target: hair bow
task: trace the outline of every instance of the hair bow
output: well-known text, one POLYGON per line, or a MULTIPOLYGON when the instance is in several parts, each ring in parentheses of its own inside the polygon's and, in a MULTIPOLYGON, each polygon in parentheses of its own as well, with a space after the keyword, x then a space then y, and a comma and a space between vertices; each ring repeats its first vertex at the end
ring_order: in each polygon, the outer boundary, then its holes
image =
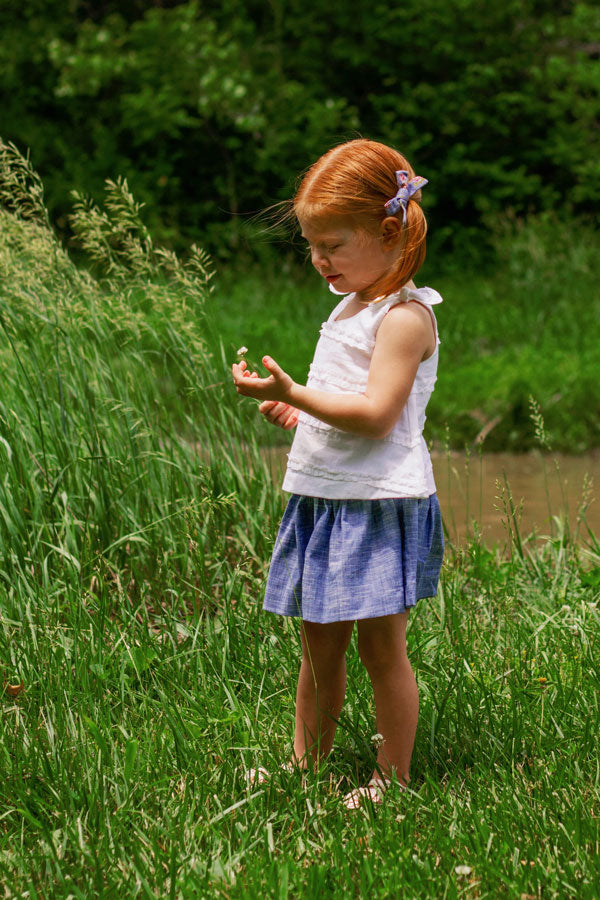
POLYGON ((397 170, 395 173, 399 189, 395 196, 389 200, 384 205, 385 209, 391 215, 395 215, 401 207, 403 210, 403 223, 405 226, 407 219, 407 204, 411 196, 427 184, 429 181, 421 176, 416 175, 409 180, 409 173, 405 170, 397 170))

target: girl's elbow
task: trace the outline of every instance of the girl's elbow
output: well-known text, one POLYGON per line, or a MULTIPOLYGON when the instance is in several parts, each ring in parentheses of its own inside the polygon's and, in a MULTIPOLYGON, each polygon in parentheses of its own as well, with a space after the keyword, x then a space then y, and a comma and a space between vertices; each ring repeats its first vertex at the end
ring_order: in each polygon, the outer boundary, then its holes
POLYGON ((368 421, 365 430, 365 436, 375 440, 383 440, 390 434, 393 429, 395 423, 383 418, 375 418, 368 421))
POLYGON ((387 438, 393 429, 393 424, 385 423, 378 427, 373 435, 374 438, 380 440, 387 438))
POLYGON ((387 404, 379 404, 371 401, 370 409, 366 410, 363 421, 364 429, 363 434, 371 439, 382 440, 388 437, 393 430, 400 415, 396 404, 393 409, 387 404))
POLYGON ((350 425, 343 429, 357 436, 374 440, 383 439, 389 431, 384 433, 381 423, 368 419, 355 421, 350 425))
POLYGON ((371 426, 371 438, 382 440, 389 436, 393 430, 398 419, 398 416, 391 417, 388 415, 381 415, 373 420, 371 426))

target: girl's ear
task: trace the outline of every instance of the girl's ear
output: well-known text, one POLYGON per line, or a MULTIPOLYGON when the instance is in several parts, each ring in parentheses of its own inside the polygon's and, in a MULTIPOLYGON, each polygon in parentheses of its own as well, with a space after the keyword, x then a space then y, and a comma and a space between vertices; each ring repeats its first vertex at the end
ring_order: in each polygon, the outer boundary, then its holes
POLYGON ((381 230, 383 249, 392 249, 396 247, 401 240, 402 228, 402 224, 396 217, 388 216, 382 222, 380 228, 381 230))

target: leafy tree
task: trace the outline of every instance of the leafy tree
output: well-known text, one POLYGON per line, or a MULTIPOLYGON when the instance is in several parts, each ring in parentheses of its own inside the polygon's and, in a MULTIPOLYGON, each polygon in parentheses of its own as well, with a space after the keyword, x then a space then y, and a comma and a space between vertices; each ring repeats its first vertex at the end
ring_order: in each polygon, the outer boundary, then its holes
POLYGON ((66 209, 69 189, 76 188, 100 196, 105 178, 126 176, 136 195, 148 204, 151 224, 164 241, 199 236, 219 251, 238 251, 245 215, 291 194, 295 176, 334 143, 359 133, 400 146, 429 179, 426 203, 436 234, 458 240, 507 208, 518 214, 555 207, 584 214, 595 211, 600 193, 600 163, 597 152, 600 45, 589 37, 600 32, 600 9, 596 3, 565 0, 508 0, 501 4, 485 4, 477 0, 406 0, 402 3, 307 4, 298 0, 191 0, 180 2, 27 0, 22 6, 3 8, 0 21, 0 85, 3 95, 0 135, 29 148, 46 183, 49 206, 58 217, 66 209))

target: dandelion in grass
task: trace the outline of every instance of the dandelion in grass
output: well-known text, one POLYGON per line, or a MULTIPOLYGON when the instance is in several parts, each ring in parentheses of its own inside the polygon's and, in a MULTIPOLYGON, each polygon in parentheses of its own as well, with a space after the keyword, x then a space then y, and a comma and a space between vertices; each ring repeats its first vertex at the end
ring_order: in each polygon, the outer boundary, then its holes
POLYGON ((470 866, 466 865, 459 865, 455 867, 455 873, 460 876, 466 876, 470 874, 472 870, 470 866))
POLYGON ((378 749, 384 744, 385 740, 382 734, 377 733, 371 736, 371 742, 376 749, 378 749))
POLYGON ((248 348, 244 346, 241 346, 237 351, 237 356, 240 358, 244 358, 246 353, 248 352, 248 348))

